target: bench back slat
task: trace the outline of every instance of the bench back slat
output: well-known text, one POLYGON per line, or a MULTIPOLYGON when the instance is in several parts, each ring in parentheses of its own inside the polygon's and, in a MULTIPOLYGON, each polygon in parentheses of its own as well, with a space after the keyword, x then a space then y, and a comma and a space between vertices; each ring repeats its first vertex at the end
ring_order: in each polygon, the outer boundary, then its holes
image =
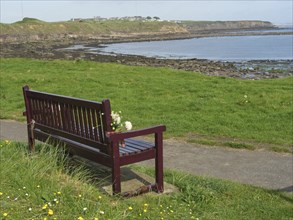
POLYGON ((62 138, 66 139, 80 143, 82 143, 91 147, 100 149, 103 152, 107 152, 108 149, 105 148, 107 148, 107 144, 99 143, 89 139, 81 137, 78 135, 73 134, 57 129, 37 123, 35 123, 35 126, 36 132, 44 132, 44 133, 52 135, 52 137, 57 136, 64 137, 62 138))
POLYGON ((109 102, 108 100, 101 102, 96 102, 80 99, 52 94, 35 91, 26 89, 28 90, 24 90, 27 101, 26 105, 29 105, 29 110, 30 118, 36 121, 38 124, 54 128, 54 129, 64 131, 70 134, 76 135, 89 140, 102 143, 102 144, 106 143, 106 133, 110 127, 109 115, 111 111, 109 102))

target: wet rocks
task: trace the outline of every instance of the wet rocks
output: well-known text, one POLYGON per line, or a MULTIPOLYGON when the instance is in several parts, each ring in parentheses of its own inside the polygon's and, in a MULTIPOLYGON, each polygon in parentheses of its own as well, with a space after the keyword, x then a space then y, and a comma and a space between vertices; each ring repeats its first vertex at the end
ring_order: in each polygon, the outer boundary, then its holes
POLYGON ((121 64, 142 66, 167 67, 181 70, 198 72, 210 76, 214 76, 229 77, 243 79, 261 79, 287 77, 293 75, 293 64, 292 60, 284 60, 276 61, 266 60, 262 61, 234 62, 223 62, 198 59, 161 59, 130 55, 106 54, 99 54, 89 53, 81 49, 79 50, 64 50, 60 49, 73 45, 81 44, 85 45, 98 47, 97 42, 78 42, 74 41, 58 42, 30 42, 19 44, 1 44, 0 57, 26 57, 40 59, 54 59, 77 60, 89 60, 99 62, 112 62, 121 64))

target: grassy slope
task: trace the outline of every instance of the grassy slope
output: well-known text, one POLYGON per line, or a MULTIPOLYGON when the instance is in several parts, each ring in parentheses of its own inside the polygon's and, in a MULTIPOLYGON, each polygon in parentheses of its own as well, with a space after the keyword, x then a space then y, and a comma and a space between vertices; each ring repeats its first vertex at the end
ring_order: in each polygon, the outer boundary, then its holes
POLYGON ((24 120, 22 113, 24 106, 21 87, 27 83, 32 89, 99 101, 105 98, 110 98, 113 110, 123 112, 123 116, 134 124, 135 129, 162 123, 167 125, 167 136, 184 137, 189 133, 206 135, 210 137, 217 136, 225 136, 234 138, 254 140, 258 142, 288 145, 292 145, 292 106, 293 102, 292 95, 292 78, 256 81, 248 81, 216 77, 210 77, 191 72, 180 71, 164 68, 137 67, 112 64, 81 61, 82 62, 66 61, 43 61, 24 59, 1 59, 1 100, 0 117, 13 119, 24 120))
POLYGON ((15 35, 17 34, 22 35, 45 34, 65 34, 63 33, 72 34, 95 35, 107 35, 115 33, 124 33, 157 32, 165 30, 174 31, 178 29, 184 29, 177 24, 170 22, 151 22, 129 21, 118 21, 112 20, 100 22, 89 21, 77 22, 68 21, 62 22, 44 22, 39 20, 33 19, 26 19, 26 20, 18 22, 11 24, 0 24, 1 34, 15 35))
POLYGON ((67 34, 104 36, 108 36, 112 34, 128 34, 139 33, 144 34, 148 31, 148 34, 155 34, 160 33, 164 34, 187 33, 187 29, 193 31, 209 29, 232 29, 264 27, 273 27, 272 23, 259 21, 181 21, 181 23, 177 23, 165 21, 153 21, 149 22, 121 20, 93 21, 87 20, 89 21, 76 22, 69 21, 53 22, 45 22, 37 19, 29 18, 25 18, 21 21, 10 24, 6 24, 0 23, 1 34, 16 35, 29 35, 40 34, 38 35, 47 34, 67 34))
MULTIPOLYGON (((258 188, 210 178, 203 178, 169 171, 165 171, 165 180, 179 187, 180 193, 159 196, 148 194, 129 199, 123 199, 102 194, 98 187, 100 180, 93 181, 91 170, 76 166, 71 166, 75 172, 68 170, 67 161, 61 158, 58 152, 44 148, 36 153, 32 157, 27 154, 27 146, 20 144, 0 142, 0 162, 1 168, 0 179, 0 211, 1 219, 12 219, 16 220, 29 219, 58 219, 67 220, 78 219, 92 220, 96 218, 103 219, 169 219, 238 219, 292 219, 293 195, 279 193, 258 188)), ((135 166, 134 169, 154 175, 153 170, 135 166)))

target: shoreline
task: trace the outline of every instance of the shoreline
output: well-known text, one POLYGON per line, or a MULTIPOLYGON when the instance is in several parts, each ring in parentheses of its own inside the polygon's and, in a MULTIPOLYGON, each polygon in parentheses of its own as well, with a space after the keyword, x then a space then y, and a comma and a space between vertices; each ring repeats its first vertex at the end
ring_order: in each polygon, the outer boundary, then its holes
MULTIPOLYGON (((86 60, 98 62, 106 62, 123 64, 127 65, 161 67, 165 67, 188 71, 199 72, 204 75, 213 76, 231 77, 233 78, 259 80, 257 79, 280 78, 287 77, 293 75, 293 60, 253 60, 242 62, 217 61, 202 59, 161 59, 132 55, 108 54, 98 54, 88 53, 82 50, 59 50, 74 45, 81 45, 98 47, 104 44, 127 42, 156 41, 186 39, 203 37, 242 36, 267 35, 280 35, 284 34, 289 35, 293 35, 293 32, 242 32, 232 34, 228 32, 214 31, 209 31, 209 33, 200 33, 189 35, 184 35, 176 36, 172 35, 164 36, 151 36, 127 38, 89 39, 84 40, 74 39, 63 41, 55 41, 16 43, 1 43, 0 57, 6 58, 16 57, 31 58, 47 60, 59 59, 68 60, 86 60), (261 66, 277 66, 279 65, 288 65, 290 69, 285 71, 276 69, 268 70, 263 70, 258 67, 261 66)), ((228 30, 232 32, 237 30, 228 30)))

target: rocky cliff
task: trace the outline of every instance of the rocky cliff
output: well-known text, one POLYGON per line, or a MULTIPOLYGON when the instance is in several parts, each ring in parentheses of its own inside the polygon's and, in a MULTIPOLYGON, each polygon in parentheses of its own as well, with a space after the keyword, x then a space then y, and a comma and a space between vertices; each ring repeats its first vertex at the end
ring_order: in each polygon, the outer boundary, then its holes
POLYGON ((79 41, 96 40, 97 42, 135 39, 142 39, 146 40, 150 39, 168 39, 179 37, 188 37, 199 32, 208 32, 224 30, 254 29, 267 28, 273 28, 274 26, 270 22, 258 21, 180 21, 176 22, 158 21, 145 22, 139 21, 113 21, 95 22, 91 21, 77 22, 73 21, 63 22, 45 22, 35 19, 30 19, 26 18, 22 21, 11 24, 0 24, 0 43, 18 43, 29 42, 52 41, 81 40, 79 41))
POLYGON ((229 30, 233 30, 252 29, 250 30, 257 29, 264 29, 277 28, 271 22, 263 21, 183 21, 181 24, 191 33, 193 33, 205 31, 210 31, 229 30))

